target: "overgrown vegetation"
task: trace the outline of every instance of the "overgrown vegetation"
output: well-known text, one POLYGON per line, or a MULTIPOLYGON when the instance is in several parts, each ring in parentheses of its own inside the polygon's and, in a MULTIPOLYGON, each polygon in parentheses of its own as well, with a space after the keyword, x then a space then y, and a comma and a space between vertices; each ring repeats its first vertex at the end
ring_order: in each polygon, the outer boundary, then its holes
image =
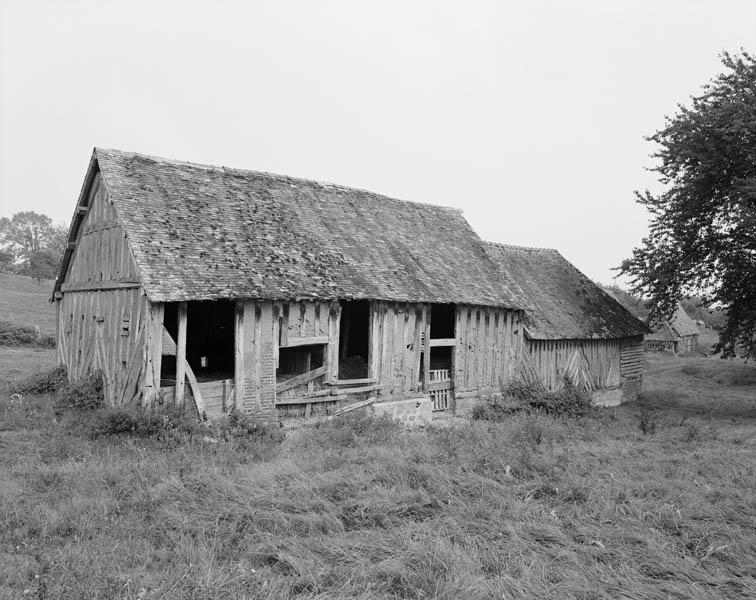
POLYGON ((589 393, 574 386, 570 379, 566 375, 559 390, 550 391, 522 382, 514 382, 503 389, 501 394, 485 398, 483 402, 473 409, 473 419, 499 422, 505 420, 518 413, 539 413, 559 417, 573 418, 586 416, 593 410, 592 399, 589 393))
POLYGON ((756 508, 756 387, 726 386, 681 373, 675 358, 652 357, 666 369, 646 381, 647 390, 639 404, 600 411, 580 419, 555 417, 530 409, 502 419, 409 432, 365 412, 284 434, 278 429, 258 428, 241 414, 212 425, 195 421, 183 432, 179 414, 170 425, 159 415, 116 416, 109 410, 56 409, 54 395, 25 395, 20 401, 0 392, 0 579, 0 590, 11 597, 184 599, 295 598, 627 598, 752 598, 756 593, 756 546, 753 542, 753 515, 756 508), (95 419, 107 416, 108 428, 94 434, 95 419), (654 427, 645 434, 640 427, 641 415, 654 427))
POLYGON ((65 367, 59 366, 32 374, 20 380, 11 382, 10 387, 10 394, 53 394, 60 390, 63 386, 67 384, 67 372, 65 367))
POLYGON ((15 325, 6 321, 0 321, 0 345, 9 346, 22 346, 42 348, 55 348, 56 342, 54 336, 48 333, 37 335, 33 327, 15 325))

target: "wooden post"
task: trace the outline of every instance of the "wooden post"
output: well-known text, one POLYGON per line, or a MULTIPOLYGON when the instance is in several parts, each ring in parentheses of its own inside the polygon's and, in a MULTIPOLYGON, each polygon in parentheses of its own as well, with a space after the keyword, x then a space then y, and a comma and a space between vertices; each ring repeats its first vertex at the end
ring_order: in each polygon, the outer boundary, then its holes
POLYGON ((426 393, 429 391, 430 375, 430 364, 431 346, 430 342, 431 338, 431 305, 427 305, 424 307, 425 323, 425 351, 423 379, 423 392, 426 393))
POLYGON ((235 359, 234 380, 234 408, 238 411, 242 410, 244 395, 244 322, 245 302, 242 300, 237 300, 235 308, 234 331, 235 331, 234 342, 234 355, 235 359))
POLYGON ((64 335, 61 325, 61 310, 62 300, 57 298, 55 299, 56 333, 56 364, 59 366, 64 364, 64 360, 62 347, 63 341, 62 339, 64 335))
MULTIPOLYGON (((311 369, 311 352, 308 351, 306 355, 305 366, 305 372, 309 372, 311 369)), ((312 405, 309 401, 306 405, 305 418, 309 419, 311 413, 311 409, 312 405)), ((314 382, 309 380, 308 385, 308 394, 311 394, 314 390, 314 382)))
POLYGON ((175 401, 177 406, 184 408, 184 397, 186 373, 186 352, 187 330, 187 302, 179 302, 177 309, 178 328, 176 348, 176 386, 175 401))
POLYGON ((326 382, 335 383, 338 379, 339 351, 339 340, 341 308, 338 301, 332 301, 330 306, 329 315, 329 335, 326 382))
POLYGON ((147 316, 147 338, 145 347, 146 353, 146 366, 144 400, 145 407, 150 408, 157 399, 160 387, 161 373, 163 320, 164 314, 164 303, 149 303, 149 312, 147 316))

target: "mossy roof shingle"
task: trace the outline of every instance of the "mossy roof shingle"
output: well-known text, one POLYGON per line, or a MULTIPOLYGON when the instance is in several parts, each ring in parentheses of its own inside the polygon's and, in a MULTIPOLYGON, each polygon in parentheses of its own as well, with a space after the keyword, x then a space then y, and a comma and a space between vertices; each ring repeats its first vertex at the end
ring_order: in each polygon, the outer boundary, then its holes
POLYGON ((510 279, 514 280, 523 291, 530 308, 525 312, 527 334, 534 339, 601 339, 633 336, 647 333, 649 329, 618 302, 576 268, 557 251, 552 249, 528 248, 492 243, 486 243, 488 253, 501 269, 503 285, 510 279))
POLYGON ((186 163, 125 152, 96 148, 93 156, 128 236, 146 293, 154 301, 227 298, 287 299, 292 298, 335 298, 478 304, 523 308, 523 294, 513 281, 501 283, 501 273, 487 255, 484 244, 456 209, 402 201, 362 190, 266 173, 186 163))

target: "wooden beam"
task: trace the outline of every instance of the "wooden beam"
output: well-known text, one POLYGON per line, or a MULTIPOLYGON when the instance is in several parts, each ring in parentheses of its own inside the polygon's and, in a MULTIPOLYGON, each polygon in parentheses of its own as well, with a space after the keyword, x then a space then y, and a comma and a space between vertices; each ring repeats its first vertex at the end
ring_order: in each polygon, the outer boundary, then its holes
POLYGON ((351 385, 368 384, 375 383, 377 380, 373 377, 367 377, 369 378, 357 379, 339 380, 335 382, 330 382, 326 385, 340 386, 345 385, 351 385))
POLYGON ((287 405, 297 405, 314 404, 330 402, 335 402, 346 399, 346 396, 342 395, 326 395, 322 396, 300 396, 282 399, 276 398, 276 406, 287 405))
POLYGON ((381 384, 367 386, 354 388, 341 388, 337 390, 334 389, 333 393, 342 395, 345 394, 349 394, 362 393, 370 391, 376 391, 382 389, 384 386, 381 384))
POLYGON ((89 209, 89 207, 87 206, 77 206, 76 210, 77 214, 82 215, 87 213, 89 209))
POLYGON ((75 249, 77 244, 76 241, 69 241, 66 245, 66 249, 69 250, 73 250, 75 249))
POLYGON ((139 281, 129 280, 122 280, 114 280, 94 282, 83 282, 65 283, 60 286, 61 292, 90 291, 97 291, 113 289, 124 289, 141 287, 141 283, 139 281))
POLYGON ((178 323, 176 347, 176 388, 175 399, 176 405, 183 408, 184 404, 184 393, 186 374, 186 349, 187 327, 187 302, 179 302, 177 309, 177 317, 178 323))
POLYGON ((235 389, 234 390, 234 406, 237 411, 242 409, 244 396, 244 381, 245 377, 244 366, 244 350, 245 346, 244 327, 244 322, 245 302, 242 300, 237 300, 235 305, 234 336, 234 355, 235 359, 234 374, 235 389))
POLYGON ((430 339, 430 347, 449 347, 456 346, 456 338, 440 338, 436 339, 430 339))
POLYGON ((354 403, 337 410, 333 413, 332 417, 340 416, 344 414, 367 406, 375 403, 377 398, 373 397, 366 400, 360 402, 354 403))
POLYGON ((326 367, 324 366, 291 378, 281 383, 276 385, 276 392, 277 394, 302 385, 316 378, 326 374, 326 367))
POLYGON ((288 337, 285 343, 281 343, 278 347, 293 347, 307 345, 324 345, 329 343, 329 336, 316 336, 314 337, 288 337))
POLYGON ((203 400, 198 383, 195 375, 188 362, 189 361, 185 361, 186 375, 188 381, 191 389, 197 411, 201 418, 205 411, 203 400))

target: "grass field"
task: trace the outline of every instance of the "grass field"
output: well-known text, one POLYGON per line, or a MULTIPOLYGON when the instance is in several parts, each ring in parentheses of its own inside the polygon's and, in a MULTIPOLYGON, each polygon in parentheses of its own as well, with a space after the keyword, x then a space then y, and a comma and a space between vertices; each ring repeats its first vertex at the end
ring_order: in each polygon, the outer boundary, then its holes
MULTIPOLYGON (((643 400, 575 422, 526 415, 500 424, 482 423, 405 433, 387 422, 358 419, 288 433, 283 443, 271 438, 223 442, 192 436, 94 436, 92 414, 55 410, 50 396, 16 398, 0 391, 0 597, 77 598, 558 598, 577 599, 756 598, 756 368, 707 358, 680 359, 651 355, 643 400)), ((26 359, 15 353, 9 370, 6 349, 0 355, 4 375, 17 374, 26 359)), ((45 354, 26 350, 30 372, 41 367, 45 354)))
POLYGON ((55 329, 55 318, 53 307, 49 302, 53 288, 53 280, 43 280, 39 283, 29 277, 10 274, 0 273, 0 321, 6 321, 17 325, 30 326, 39 325, 42 333, 53 333, 55 329))

